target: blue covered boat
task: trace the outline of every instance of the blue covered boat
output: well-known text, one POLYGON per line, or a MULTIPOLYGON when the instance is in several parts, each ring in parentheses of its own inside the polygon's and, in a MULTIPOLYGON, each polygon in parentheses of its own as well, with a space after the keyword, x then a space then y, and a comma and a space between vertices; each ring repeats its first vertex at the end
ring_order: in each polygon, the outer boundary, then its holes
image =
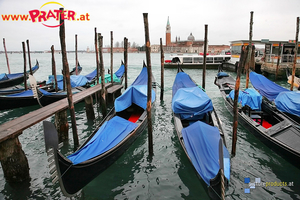
MULTIPOLYGON (((258 84, 261 88, 258 93, 255 89, 251 88, 239 92, 238 101, 238 122, 268 146, 284 158, 300 169, 300 127, 292 120, 262 98, 261 94, 262 94, 271 99, 279 98, 278 92, 284 94, 286 90, 277 85, 271 84, 273 89, 267 90, 262 89, 269 84, 264 79, 262 76, 254 76, 261 83, 257 84, 253 84, 253 78, 254 72, 250 72, 250 78, 253 86, 257 89, 258 84)), ((225 102, 225 105, 231 114, 233 115, 234 96, 235 80, 226 73, 222 72, 223 73, 218 73, 215 79, 215 83, 219 88, 222 96, 225 102)))
MULTIPOLYGON (((33 92, 31 89, 17 93, 4 95, 0 95, 0 110, 8 109, 12 109, 22 107, 30 106, 34 105, 38 105, 40 101, 42 106, 45 106, 62 99, 67 97, 67 95, 66 91, 63 91, 63 83, 62 76, 58 76, 58 85, 59 91, 54 93, 53 89, 50 89, 51 93, 46 90, 41 88, 38 88, 38 95, 39 101, 34 97, 33 92)), ((86 89, 85 87, 80 87, 82 86, 86 86, 89 82, 91 80, 96 77, 96 70, 95 70, 89 74, 84 76, 80 75, 74 75, 70 76, 70 78, 72 89, 72 93, 74 94, 86 89)), ((50 79, 55 77, 52 76, 48 77, 50 78, 50 79)))
MULTIPOLYGON (((121 61, 121 65, 118 70, 114 73, 113 74, 113 84, 115 85, 122 84, 124 78, 125 72, 125 66, 123 62, 124 61, 121 61)), ((108 74, 105 74, 105 78, 104 76, 105 83, 107 83, 111 82, 111 75, 108 71, 108 74)), ((99 77, 99 83, 101 83, 101 77, 99 77)), ((95 83, 90 86, 93 86, 95 84, 96 80, 95 78, 94 82, 95 83)))
POLYGON ((75 75, 79 75, 81 73, 82 69, 82 68, 79 63, 78 61, 77 72, 77 74, 76 73, 76 67, 75 67, 70 71, 70 75, 75 75))
POLYGON ((187 156, 194 167, 200 180, 203 180, 203 184, 208 188, 208 195, 213 199, 220 199, 222 183, 221 184, 222 175, 224 178, 224 187, 228 186, 228 182, 230 178, 230 159, 228 150, 227 150, 223 132, 220 121, 213 107, 212 101, 203 90, 198 87, 188 74, 184 73, 180 67, 175 79, 172 90, 173 94, 172 101, 172 107, 174 118, 174 123, 179 140, 187 156))
MULTIPOLYGON (((0 88, 5 88, 20 84, 24 82, 24 72, 20 73, 8 74, 4 73, 0 74, 0 88)), ((39 69, 39 65, 38 61, 36 61, 36 65, 32 68, 32 73, 34 73, 39 69)), ((28 70, 26 75, 28 80, 28 75, 30 72, 30 70, 28 70)))
MULTIPOLYGON (((25 91, 17 93, 6 95, 0 95, 0 110, 12 109, 17 108, 30 106, 37 105, 45 106, 62 99, 67 97, 67 92, 65 91, 51 92, 46 92, 48 91, 42 89, 38 89, 37 94, 38 92, 38 98, 40 99, 35 98, 34 95, 33 91, 30 89, 25 91)), ((75 87, 77 88, 72 88, 72 93, 75 94, 83 90, 85 90, 85 88, 79 87, 75 87)))
MULTIPOLYGON (((54 157, 53 164, 56 166, 54 171, 57 175, 53 181, 59 181, 62 192, 67 196, 72 196, 77 194, 83 187, 105 170, 119 158, 134 141, 143 131, 145 129, 147 118, 147 113, 146 109, 147 105, 147 81, 148 79, 147 68, 144 66, 140 74, 130 87, 129 86, 122 95, 115 100, 114 107, 86 141, 79 147, 77 151, 67 157, 63 156, 59 151, 57 133, 55 127, 52 123, 45 121, 43 123, 44 127, 45 143, 47 152, 51 151, 54 157)), ((152 93, 152 104, 155 100, 155 86, 153 86, 152 93)), ((154 83, 154 78, 152 80, 154 83)))
POLYGON ((270 107, 271 105, 272 107, 273 101, 277 109, 292 120, 297 124, 300 126, 300 92, 296 91, 291 91, 283 87, 282 87, 266 78, 265 76, 258 74, 254 72, 250 72, 250 80, 254 88, 263 96, 269 101, 265 103, 270 103, 270 107))

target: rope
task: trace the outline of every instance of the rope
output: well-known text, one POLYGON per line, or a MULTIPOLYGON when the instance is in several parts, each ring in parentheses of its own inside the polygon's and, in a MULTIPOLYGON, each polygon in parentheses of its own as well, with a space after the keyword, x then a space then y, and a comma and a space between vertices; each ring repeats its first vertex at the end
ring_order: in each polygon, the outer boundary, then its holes
POLYGON ((221 199, 224 200, 225 200, 225 189, 224 174, 223 169, 220 169, 221 175, 221 199))

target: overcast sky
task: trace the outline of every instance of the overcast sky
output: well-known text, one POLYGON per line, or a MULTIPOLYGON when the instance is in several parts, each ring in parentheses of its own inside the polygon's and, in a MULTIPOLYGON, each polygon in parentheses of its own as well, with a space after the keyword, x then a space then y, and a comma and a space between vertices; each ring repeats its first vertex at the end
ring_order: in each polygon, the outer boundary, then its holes
MULTIPOLYGON (((171 28, 171 40, 175 41, 176 36, 185 41, 191 32, 197 40, 204 40, 204 25, 208 24, 208 36, 209 44, 229 44, 232 40, 249 39, 249 34, 250 12, 254 10, 253 39, 258 40, 262 39, 279 40, 286 40, 295 39, 296 31, 296 19, 300 14, 300 0, 289 0, 289 1, 277 0, 180 0, 165 1, 161 0, 89 0, 74 0, 70 1, 62 0, 56 1, 57 2, 63 5, 65 10, 71 10, 76 12, 76 19, 88 13, 90 21, 66 21, 65 25, 66 31, 66 36, 67 50, 75 50, 75 34, 78 34, 78 49, 84 50, 88 47, 94 50, 94 28, 96 27, 98 32, 102 34, 104 39, 104 46, 110 45, 110 31, 113 31, 114 43, 122 42, 126 36, 129 42, 137 44, 141 46, 145 43, 145 39, 143 13, 148 13, 148 19, 151 44, 159 44, 160 37, 165 45, 165 33, 168 16, 169 16, 171 28)), ((59 32, 59 28, 50 28, 45 26, 40 22, 33 23, 32 21, 3 21, 2 16, 0 17, 0 39, 5 38, 7 51, 22 50, 22 41, 30 40, 30 50, 50 50, 51 45, 55 45, 55 49, 60 49, 59 32)), ((47 11, 60 8, 62 6, 55 4, 50 4, 41 8, 41 6, 50 0, 0 0, 0 14, 29 14, 29 11, 34 9, 47 11)), ((55 25, 58 23, 54 21, 42 22, 47 25, 55 25)), ((4 50, 2 41, 0 51, 4 50)))

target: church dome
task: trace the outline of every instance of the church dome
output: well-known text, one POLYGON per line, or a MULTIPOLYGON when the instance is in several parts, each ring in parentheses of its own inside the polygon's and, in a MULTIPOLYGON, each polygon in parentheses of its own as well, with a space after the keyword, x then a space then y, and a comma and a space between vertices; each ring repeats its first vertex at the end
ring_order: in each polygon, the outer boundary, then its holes
POLYGON ((193 35, 192 34, 191 32, 187 39, 187 40, 192 41, 196 40, 195 39, 193 35))

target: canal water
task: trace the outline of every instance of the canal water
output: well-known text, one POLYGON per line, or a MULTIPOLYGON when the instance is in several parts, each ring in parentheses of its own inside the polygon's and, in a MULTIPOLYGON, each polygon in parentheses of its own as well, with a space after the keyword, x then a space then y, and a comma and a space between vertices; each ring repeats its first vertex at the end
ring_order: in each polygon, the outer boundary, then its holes
MULTIPOLYGON (((160 89, 157 90, 156 99, 152 114, 153 129, 154 155, 151 159, 148 155, 148 148, 147 129, 142 134, 124 154, 108 169, 97 177, 83 189, 81 194, 73 199, 86 199, 90 200, 101 199, 190 199, 209 199, 205 189, 197 177, 193 168, 180 145, 176 135, 172 115, 171 104, 172 86, 176 73, 176 69, 165 69, 165 84, 164 101, 159 101, 160 89)), ((231 158, 231 174, 229 186, 226 192, 226 199, 300 199, 300 170, 288 162, 266 146, 248 131, 239 125, 236 156, 231 158), (273 186, 260 186, 250 189, 250 193, 245 193, 245 189, 250 187, 245 182, 245 178, 250 178, 250 183, 260 179, 261 183, 273 184, 273 186), (283 182, 288 186, 279 186, 283 182)), ((29 162, 31 181, 21 184, 10 184, 6 183, 1 166, 0 173, 0 199, 69 199, 63 196, 58 184, 52 184, 49 173, 49 169, 45 149, 42 123, 39 123, 27 129, 18 137, 29 162)), ((227 110, 217 87, 213 83, 217 70, 206 70, 206 92, 213 102, 215 108, 222 122, 226 137, 227 147, 231 153, 232 125, 232 117, 227 110)), ((103 116, 95 106, 96 119, 91 122, 86 121, 84 103, 75 104, 76 119, 81 145, 101 120, 103 116)), ((37 80, 45 80, 51 72, 51 54, 47 53, 31 54, 32 64, 34 65, 36 58, 39 62, 40 68, 34 75, 37 80)), ((139 73, 146 58, 145 53, 128 54, 128 84, 132 83, 139 73)), ((38 106, 0 111, 0 124, 8 121, 39 108, 38 106)), ((78 53, 80 64, 83 68, 81 75, 87 74, 95 69, 95 53, 78 53)), ((9 54, 11 73, 23 72, 23 54, 9 54)), ((156 81, 160 84, 160 54, 151 54, 152 69, 156 81)), ((69 134, 69 140, 62 149, 63 155, 70 155, 73 150, 73 145, 71 123, 69 118, 70 129, 69 134)), ((202 85, 202 70, 193 70, 185 69, 198 84, 202 85)), ((0 53, 0 73, 7 72, 5 55, 0 53)), ((114 56, 114 72, 120 65, 123 54, 117 52, 114 56)), ((57 74, 61 74, 61 54, 55 54, 57 69, 57 74)), ((69 68, 74 67, 75 59, 74 53, 68 53, 69 68)), ((103 54, 106 71, 110 66, 110 54, 103 54)), ((241 87, 245 87, 245 75, 241 76, 241 87)), ((288 87, 285 81, 280 81, 279 84, 288 87)), ((51 117, 45 120, 53 122, 55 118, 51 117)), ((232 76, 236 77, 235 73, 229 72, 232 76)), ((169 55, 165 55, 165 59, 169 59, 169 55)))

